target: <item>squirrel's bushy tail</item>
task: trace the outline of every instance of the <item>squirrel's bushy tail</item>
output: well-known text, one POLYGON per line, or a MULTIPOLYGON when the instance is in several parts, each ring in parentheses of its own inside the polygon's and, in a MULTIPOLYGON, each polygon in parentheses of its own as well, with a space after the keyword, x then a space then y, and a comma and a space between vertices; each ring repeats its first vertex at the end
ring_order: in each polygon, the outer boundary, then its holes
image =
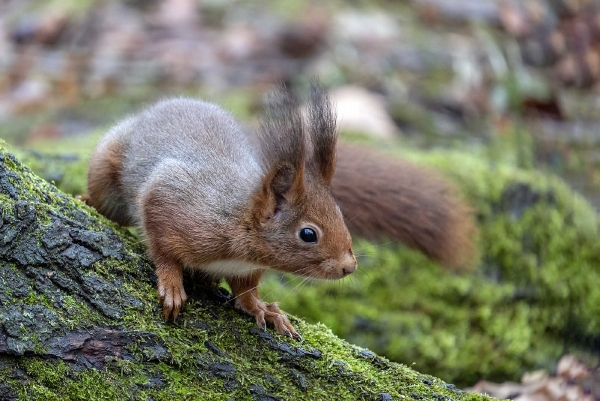
POLYGON ((472 211, 459 196, 456 188, 439 174, 424 167, 405 161, 383 156, 372 150, 346 144, 339 142, 337 150, 337 164, 331 187, 335 198, 345 217, 346 224, 352 234, 371 240, 384 239, 401 242, 420 251, 444 265, 457 269, 471 267, 474 263, 476 255, 475 243, 478 231, 474 223, 472 211))

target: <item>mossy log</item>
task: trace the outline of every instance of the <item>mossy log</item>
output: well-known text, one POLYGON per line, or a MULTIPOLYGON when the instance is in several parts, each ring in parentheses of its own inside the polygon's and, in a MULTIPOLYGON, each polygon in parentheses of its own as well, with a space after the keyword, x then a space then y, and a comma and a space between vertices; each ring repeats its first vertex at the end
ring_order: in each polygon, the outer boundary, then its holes
MULTIPOLYGON (((426 152, 388 144, 384 151, 440 170, 459 185, 465 197, 475 209, 481 234, 480 249, 483 257, 476 271, 458 275, 428 260, 417 252, 385 241, 375 244, 355 239, 354 248, 359 258, 359 271, 342 282, 314 282, 307 286, 290 276, 268 275, 261 285, 264 298, 269 301, 280 301, 284 310, 300 316, 310 322, 322 322, 337 335, 397 362, 411 364, 414 368, 464 387, 471 386, 483 377, 494 381, 519 380, 524 372, 540 369, 551 370, 564 353, 575 353, 586 358, 597 358, 600 342, 600 245, 598 214, 582 196, 574 192, 559 178, 534 169, 522 169, 512 156, 516 151, 509 147, 505 154, 490 161, 487 148, 474 148, 472 152, 440 150, 426 152)), ((41 152, 15 149, 26 165, 67 193, 78 194, 85 192, 87 157, 97 139, 92 136, 51 142, 39 147, 41 152)))
POLYGON ((305 339, 299 342, 257 328, 252 318, 235 310, 228 292, 213 285, 200 285, 201 281, 187 278, 190 300, 178 322, 166 324, 161 318, 155 292, 155 278, 151 262, 136 238, 32 173, 0 145, 0 201, 2 216, 0 225, 0 399, 110 399, 151 399, 155 400, 194 399, 316 400, 321 399, 381 400, 404 399, 477 400, 490 398, 464 392, 433 377, 420 374, 403 365, 390 362, 367 350, 355 347, 336 337, 324 325, 310 325, 291 317, 305 339))

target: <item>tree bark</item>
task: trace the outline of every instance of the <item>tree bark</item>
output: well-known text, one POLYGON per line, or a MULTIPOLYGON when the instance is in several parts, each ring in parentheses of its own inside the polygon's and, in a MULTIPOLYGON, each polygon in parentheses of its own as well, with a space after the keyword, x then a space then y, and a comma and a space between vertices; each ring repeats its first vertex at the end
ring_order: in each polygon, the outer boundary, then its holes
POLYGON ((422 375, 402 365, 390 362, 367 350, 357 348, 336 337, 323 325, 310 325, 291 317, 304 338, 300 343, 257 328, 252 318, 235 310, 228 292, 195 276, 185 278, 190 299, 177 323, 167 323, 162 320, 156 296, 153 267, 142 246, 134 236, 36 176, 0 144, 0 399, 237 399, 274 400, 362 399, 377 400, 405 399, 476 400, 489 398, 463 392, 430 376, 422 375))

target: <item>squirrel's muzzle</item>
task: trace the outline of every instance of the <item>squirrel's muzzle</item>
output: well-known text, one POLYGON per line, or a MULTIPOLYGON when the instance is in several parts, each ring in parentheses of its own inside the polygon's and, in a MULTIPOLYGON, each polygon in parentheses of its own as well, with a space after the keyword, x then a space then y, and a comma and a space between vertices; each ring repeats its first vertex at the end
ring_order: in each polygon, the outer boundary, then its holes
POLYGON ((355 257, 353 253, 350 251, 344 255, 340 260, 339 265, 340 278, 346 277, 348 275, 354 272, 357 268, 357 262, 355 257))

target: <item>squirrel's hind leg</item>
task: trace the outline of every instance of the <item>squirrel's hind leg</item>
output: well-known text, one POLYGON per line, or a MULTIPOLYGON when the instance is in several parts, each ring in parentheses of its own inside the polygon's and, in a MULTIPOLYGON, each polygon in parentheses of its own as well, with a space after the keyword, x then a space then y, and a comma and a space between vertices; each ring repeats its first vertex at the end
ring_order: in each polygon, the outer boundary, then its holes
POLYGON ((290 323, 284 312, 279 309, 277 303, 266 303, 260 299, 258 292, 258 285, 263 272, 261 271, 250 276, 239 278, 228 278, 227 281, 232 290, 235 300, 235 307, 255 317, 258 328, 266 329, 266 323, 268 322, 273 324, 277 332, 282 335, 297 339, 301 339, 301 337, 290 323))
POLYGON ((145 227, 148 244, 148 249, 151 257, 155 265, 155 270, 158 282, 157 289, 159 301, 163 307, 163 315, 166 321, 171 317, 176 320, 181 309, 184 305, 187 298, 183 283, 183 267, 182 263, 177 262, 172 253, 165 251, 165 247, 161 237, 161 233, 145 227))
POLYGON ((155 269, 158 281, 157 287, 159 300, 163 307, 163 315, 167 321, 170 317, 176 319, 187 298, 183 284, 183 265, 182 258, 185 246, 180 246, 186 243, 178 234, 173 225, 178 223, 167 214, 161 212, 165 204, 161 189, 151 185, 141 198, 142 214, 141 223, 148 247, 148 251, 155 265, 155 269))

